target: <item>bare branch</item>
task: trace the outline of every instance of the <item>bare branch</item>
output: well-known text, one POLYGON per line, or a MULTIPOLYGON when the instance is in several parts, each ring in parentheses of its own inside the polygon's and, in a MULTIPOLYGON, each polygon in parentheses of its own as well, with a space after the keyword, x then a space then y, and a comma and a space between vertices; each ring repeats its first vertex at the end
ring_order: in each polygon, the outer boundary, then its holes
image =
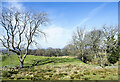
POLYGON ((47 15, 46 13, 42 13, 42 12, 38 14, 31 12, 24 12, 22 13, 18 11, 13 11, 15 10, 11 8, 9 9, 5 8, 7 9, 3 9, 2 14, 0 17, 0 23, 4 29, 4 31, 7 33, 2 37, 4 38, 0 38, 0 40, 5 48, 17 54, 19 58, 19 60, 22 64, 24 61, 24 60, 26 57, 28 53, 28 50, 31 44, 35 43, 34 39, 32 39, 38 36, 36 35, 40 35, 43 34, 45 36, 47 35, 38 28, 42 25, 45 25, 48 20, 47 15), (26 51, 24 56, 22 58, 22 47, 24 43, 24 47, 26 51))

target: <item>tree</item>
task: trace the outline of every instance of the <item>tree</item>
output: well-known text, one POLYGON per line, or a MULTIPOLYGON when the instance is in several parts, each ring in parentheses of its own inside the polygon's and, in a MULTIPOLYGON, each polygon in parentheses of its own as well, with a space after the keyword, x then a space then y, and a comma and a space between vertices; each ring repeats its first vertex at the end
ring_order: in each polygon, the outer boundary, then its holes
POLYGON ((57 57, 60 56, 62 56, 61 51, 60 47, 59 49, 58 47, 56 50, 55 48, 55 53, 57 57))
POLYGON ((75 56, 76 56, 76 49, 74 45, 75 44, 70 43, 66 45, 63 49, 64 51, 64 48, 67 52, 66 55, 75 56))
POLYGON ((108 56, 108 61, 113 64, 117 62, 119 59, 119 46, 118 39, 119 41, 118 35, 119 35, 118 31, 118 27, 116 26, 109 26, 111 27, 104 26, 103 28, 105 39, 104 41, 106 46, 106 50, 107 54, 111 54, 108 56))
POLYGON ((40 55, 43 56, 45 55, 45 50, 44 49, 40 49, 40 55))
POLYGON ((46 55, 50 57, 54 56, 55 52, 53 48, 52 47, 48 47, 46 50, 46 55))
POLYGON ((90 36, 89 40, 90 38, 90 45, 94 52, 96 52, 98 50, 99 50, 100 45, 99 47, 101 41, 103 37, 102 36, 102 31, 100 30, 95 30, 95 29, 91 31, 88 35, 89 38, 90 36))
POLYGON ((62 50, 62 54, 65 56, 66 56, 70 55, 69 51, 66 45, 62 50))
POLYGON ((23 66, 24 61, 28 53, 29 47, 32 45, 30 44, 35 44, 37 43, 35 38, 40 35, 45 35, 45 33, 40 30, 40 26, 44 25, 48 22, 48 18, 46 13, 40 12, 41 13, 28 12, 30 11, 26 12, 21 12, 17 10, 14 8, 9 8, 11 9, 5 8, 4 7, 0 16, 0 24, 2 27, 5 33, 4 32, 2 36, 1 34, 0 40, 3 46, 9 51, 11 51, 17 54, 20 62, 20 68, 24 67, 23 66), (25 49, 25 51, 24 56, 22 50, 25 49))
POLYGON ((89 32, 86 36, 87 40, 88 38, 87 42, 88 40, 88 45, 90 49, 90 51, 93 53, 91 54, 95 54, 94 55, 95 60, 98 56, 97 56, 99 51, 100 52, 101 52, 100 48, 102 43, 103 37, 103 31, 99 30, 97 30, 93 29, 93 30, 89 32))
POLYGON ((95 30, 95 29, 91 31, 87 32, 86 31, 85 29, 81 28, 78 29, 77 27, 77 30, 74 34, 72 38, 72 42, 75 48, 75 50, 74 50, 78 56, 78 58, 82 60, 83 62, 87 63, 87 61, 92 61, 93 59, 97 59, 96 58, 98 51, 100 52, 100 49, 101 43, 103 39, 103 35, 101 30, 95 30))
POLYGON ((86 32, 85 34, 85 29, 83 28, 79 28, 81 29, 77 28, 77 31, 73 34, 72 38, 72 42, 74 46, 75 49, 73 50, 77 53, 74 54, 77 54, 78 58, 79 58, 84 62, 86 63, 88 59, 88 56, 87 51, 89 50, 86 51, 88 44, 88 42, 87 37, 88 39, 86 32))

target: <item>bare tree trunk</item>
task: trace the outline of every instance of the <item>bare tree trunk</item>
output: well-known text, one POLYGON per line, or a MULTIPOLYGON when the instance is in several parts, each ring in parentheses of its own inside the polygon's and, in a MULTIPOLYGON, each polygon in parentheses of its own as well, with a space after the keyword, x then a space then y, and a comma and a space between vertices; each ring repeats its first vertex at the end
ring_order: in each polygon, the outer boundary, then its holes
MULTIPOLYGON (((23 64, 25 59, 27 55, 26 53, 22 58, 22 55, 19 55, 20 67, 21 68, 23 68, 23 64)), ((28 52, 28 51, 27 50, 27 52, 28 52)))
POLYGON ((22 68, 23 68, 24 59, 23 61, 22 59, 22 55, 17 56, 19 57, 20 64, 19 67, 22 68))
POLYGON ((23 61, 20 61, 20 68, 23 68, 23 61))
POLYGON ((8 48, 8 57, 10 54, 10 52, 8 48))

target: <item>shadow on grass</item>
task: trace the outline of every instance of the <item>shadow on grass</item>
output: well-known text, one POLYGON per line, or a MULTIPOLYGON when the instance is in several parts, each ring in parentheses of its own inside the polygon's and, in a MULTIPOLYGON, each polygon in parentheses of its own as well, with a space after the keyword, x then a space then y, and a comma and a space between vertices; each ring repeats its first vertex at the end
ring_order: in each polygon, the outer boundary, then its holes
POLYGON ((32 62, 31 66, 25 66, 22 68, 30 68, 36 66, 43 65, 54 62, 55 64, 55 61, 54 60, 50 60, 48 57, 47 59, 41 60, 33 60, 33 64, 32 62))
POLYGON ((36 66, 43 65, 51 63, 55 63, 53 64, 58 63, 72 62, 76 60, 74 59, 64 58, 60 59, 62 58, 46 58, 44 59, 45 58, 38 60, 31 60, 34 61, 30 64, 26 66, 24 64, 24 68, 28 68, 36 66))

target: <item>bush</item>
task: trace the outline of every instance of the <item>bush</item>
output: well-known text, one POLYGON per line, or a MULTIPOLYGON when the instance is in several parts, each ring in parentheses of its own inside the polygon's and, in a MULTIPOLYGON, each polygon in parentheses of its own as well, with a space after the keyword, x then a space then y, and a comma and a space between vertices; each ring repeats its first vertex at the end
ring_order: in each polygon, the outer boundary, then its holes
POLYGON ((86 63, 88 62, 86 61, 91 62, 93 58, 93 55, 89 54, 90 55, 86 54, 88 55, 85 54, 81 55, 83 54, 78 54, 77 58, 84 62, 85 63, 86 63))
POLYGON ((2 71, 2 77, 11 77, 11 74, 7 71, 2 71))
POLYGON ((111 64, 115 64, 118 60, 119 62, 119 53, 114 50, 112 51, 110 56, 108 56, 108 60, 111 64))

